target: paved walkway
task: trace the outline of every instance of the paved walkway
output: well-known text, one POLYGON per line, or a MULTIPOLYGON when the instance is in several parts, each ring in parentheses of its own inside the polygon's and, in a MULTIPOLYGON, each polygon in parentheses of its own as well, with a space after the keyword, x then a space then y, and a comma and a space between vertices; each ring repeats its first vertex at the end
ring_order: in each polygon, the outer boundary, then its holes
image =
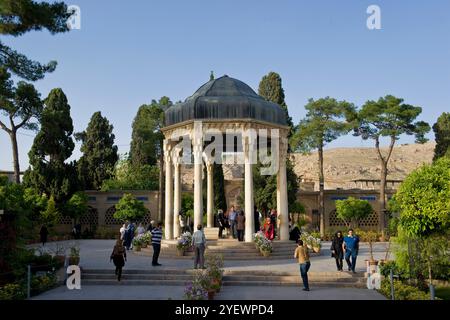
MULTIPOLYGON (((61 246, 66 247, 68 251, 71 246, 76 245, 80 248, 80 267, 88 269, 113 269, 114 267, 109 258, 115 242, 114 240, 79 240, 75 241, 65 241, 48 243, 45 247, 45 251, 55 251, 57 246, 61 246)), ((275 271, 298 272, 298 266, 294 258, 290 259, 276 260, 269 259, 265 260, 263 258, 260 260, 232 260, 224 261, 224 266, 226 270, 258 270, 275 271)), ((311 272, 323 272, 336 271, 335 260, 331 257, 330 248, 330 242, 323 242, 322 250, 322 254, 311 258, 311 272)), ((152 268, 151 263, 151 257, 147 256, 134 254, 133 251, 128 251, 125 269, 146 270, 152 268)), ((166 268, 179 268, 183 269, 192 268, 193 264, 193 259, 182 259, 160 258, 159 261, 162 265, 161 269, 166 268)), ((359 255, 357 261, 357 272, 365 272, 366 269, 364 260, 369 259, 369 253, 368 244, 361 242, 359 255)), ((385 259, 387 243, 376 243, 374 246, 374 259, 385 259)), ((41 248, 39 244, 32 247, 41 248)), ((344 268, 346 266, 344 260, 344 268)))
MULTIPOLYGON (((270 290, 261 290, 261 286, 256 287, 248 286, 234 286, 230 287, 224 286, 221 290, 215 297, 215 300, 338 300, 385 300, 385 297, 373 290, 348 288, 311 288, 311 292, 304 292, 298 287, 270 287, 270 290)), ((81 290, 69 290, 65 287, 60 287, 46 292, 33 298, 33 300, 122 300, 183 300, 184 287, 176 286, 101 286, 94 285, 92 286, 82 286, 81 290)))

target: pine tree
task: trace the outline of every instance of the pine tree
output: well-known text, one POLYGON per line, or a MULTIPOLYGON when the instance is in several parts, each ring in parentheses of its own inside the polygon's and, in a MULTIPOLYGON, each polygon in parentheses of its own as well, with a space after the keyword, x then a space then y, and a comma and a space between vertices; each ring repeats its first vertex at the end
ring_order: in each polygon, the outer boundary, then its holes
POLYGON ((75 167, 73 163, 68 164, 64 162, 72 155, 74 147, 74 143, 72 139, 73 127, 72 119, 70 115, 70 107, 68 103, 67 98, 62 90, 58 88, 52 90, 44 101, 45 106, 41 118, 41 128, 34 140, 32 147, 29 153, 30 168, 26 173, 24 177, 24 184, 49 195, 54 196, 56 202, 59 203, 67 198, 78 188, 75 167))
POLYGON ((84 189, 95 190, 100 190, 104 180, 111 178, 114 167, 118 159, 117 146, 114 145, 115 136, 113 133, 113 127, 106 117, 102 117, 101 112, 95 112, 92 116, 87 128, 84 132, 75 134, 77 139, 82 141, 81 151, 83 154, 78 163, 78 174, 79 180, 84 189))

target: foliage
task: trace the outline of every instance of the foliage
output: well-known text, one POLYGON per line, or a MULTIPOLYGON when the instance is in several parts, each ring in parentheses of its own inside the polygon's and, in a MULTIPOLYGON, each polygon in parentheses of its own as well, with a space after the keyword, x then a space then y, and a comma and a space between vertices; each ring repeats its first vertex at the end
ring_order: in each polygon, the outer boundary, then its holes
POLYGON ((193 217, 194 209, 194 200, 193 195, 189 193, 190 194, 184 194, 182 195, 181 208, 184 213, 188 216, 193 217))
POLYGON ((196 273, 192 282, 189 282, 185 288, 184 294, 184 298, 187 300, 204 300, 208 298, 208 293, 204 288, 202 285, 200 277, 201 273, 196 273))
POLYGON ((219 208, 225 212, 227 211, 227 206, 225 192, 225 182, 223 172, 223 168, 221 164, 218 164, 214 163, 213 168, 213 182, 214 198, 214 202, 215 212, 218 212, 219 208))
POLYGON ((190 232, 186 232, 181 235, 177 242, 177 248, 181 250, 186 250, 191 246, 192 242, 192 236, 190 232))
POLYGON ((88 196, 83 192, 76 192, 76 193, 72 195, 72 196, 67 203, 65 207, 67 212, 69 216, 75 219, 77 219, 87 213, 88 209, 88 196))
MULTIPOLYGON (((67 20, 73 13, 67 11, 67 5, 62 2, 51 4, 45 3, 40 3, 30 0, 3 0, 0 9, 0 34, 7 35, 18 36, 32 30, 39 30, 46 29, 53 34, 68 31, 67 20)), ((31 60, 0 42, 0 64, 18 76, 31 81, 35 81, 43 78, 47 72, 53 72, 56 67, 56 62, 52 61, 45 65, 39 63, 31 60)))
POLYGON ((61 215, 57 208, 56 207, 56 203, 53 196, 51 196, 47 203, 47 205, 46 209, 42 212, 41 211, 41 216, 40 221, 45 224, 47 224, 51 226, 57 224, 61 215))
POLYGON ((16 183, 20 183, 20 171, 17 138, 17 131, 20 129, 36 129, 38 125, 31 120, 34 118, 39 118, 43 108, 40 98, 40 94, 36 90, 33 85, 20 81, 15 88, 13 82, 10 78, 10 74, 2 65, 0 68, 0 115, 3 114, 8 120, 10 127, 8 127, 0 118, 0 128, 4 130, 10 137, 13 150, 13 160, 15 179, 16 183))
POLYGON ((289 115, 288 108, 285 101, 285 97, 284 90, 282 86, 282 80, 279 74, 274 72, 270 72, 263 77, 259 84, 258 90, 258 94, 264 98, 268 101, 278 104, 285 111, 286 115, 286 123, 291 129, 288 135, 290 138, 292 134, 294 126, 292 119, 289 115))
POLYGON ((45 106, 40 119, 41 126, 40 130, 36 136, 29 154, 30 163, 31 167, 27 171, 24 177, 24 184, 48 195, 53 195, 57 203, 61 203, 68 199, 78 187, 74 164, 67 164, 66 161, 72 154, 74 147, 74 143, 71 136, 73 131, 73 123, 70 114, 70 106, 64 93, 61 89, 53 89, 45 100, 45 106))
POLYGON ((144 165, 137 167, 132 166, 129 160, 122 159, 118 161, 114 169, 113 178, 104 180, 102 186, 102 191, 119 190, 158 190, 159 170, 158 166, 144 165))
MULTIPOLYGON (((430 295, 422 291, 415 287, 405 284, 398 280, 394 280, 394 294, 395 300, 430 300, 430 295)), ((388 298, 392 297, 391 296, 391 287, 389 279, 383 279, 381 284, 380 293, 381 293, 388 298)))
MULTIPOLYGON (((224 267, 223 255, 221 254, 219 254, 209 253, 205 255, 205 262, 206 270, 210 277, 214 280, 221 282, 222 280, 223 275, 224 271, 223 267, 224 267)), ((214 288, 217 289, 219 288, 214 288)))
POLYGON ((259 231, 253 235, 253 237, 255 244, 258 248, 259 250, 271 253, 273 250, 272 242, 268 239, 262 231, 259 231))
POLYGON ((406 233, 412 236, 426 236, 430 234, 447 230, 450 226, 450 159, 443 158, 430 165, 425 165, 413 171, 405 180, 401 185, 394 197, 400 212, 400 223, 406 233))
POLYGON ((436 145, 435 147, 433 161, 435 161, 440 158, 444 156, 450 156, 450 113, 443 112, 437 120, 437 122, 433 125, 433 129, 435 136, 436 145))
POLYGON ((117 147, 114 143, 115 136, 113 133, 113 127, 106 117, 102 117, 101 112, 95 112, 91 118, 86 131, 79 133, 75 135, 77 139, 82 141, 81 151, 83 154, 78 163, 78 177, 83 189, 93 190, 97 190, 101 189, 103 181, 111 178, 115 165, 118 160, 117 147))
POLYGON ((320 233, 314 232, 316 233, 311 233, 311 234, 305 231, 303 231, 300 236, 300 239, 303 241, 304 245, 308 246, 308 248, 321 248, 322 245, 321 244, 320 233))
POLYGON ((373 210, 369 202, 366 200, 357 199, 353 197, 349 197, 348 199, 342 200, 336 200, 335 205, 336 203, 336 209, 337 217, 341 219, 345 222, 347 226, 353 225, 358 226, 359 221, 369 216, 373 211, 373 210))
POLYGON ((150 231, 148 231, 143 234, 137 236, 140 236, 143 242, 144 243, 148 245, 150 245, 152 241, 152 235, 150 231))
POLYGON ((139 109, 132 125, 132 139, 130 149, 130 160, 134 168, 144 165, 156 165, 162 150, 162 142, 164 138, 161 129, 164 125, 164 110, 172 105, 172 103, 168 97, 162 97, 159 101, 153 100, 150 105, 142 105, 139 109))
POLYGON ((147 209, 145 207, 143 202, 138 200, 131 194, 125 193, 123 196, 115 206, 117 211, 114 214, 114 218, 121 221, 126 221, 128 220, 133 221, 142 219, 147 213, 147 209))
POLYGON ((26 298, 26 293, 25 288, 23 288, 20 284, 14 283, 9 283, 2 287, 0 287, 0 300, 21 300, 26 298))
MULTIPOLYGON (((253 180, 255 200, 255 206, 263 212, 268 212, 269 209, 277 207, 277 175, 266 176, 261 174, 261 168, 264 166, 259 162, 253 167, 253 180)), ((290 213, 293 210, 300 208, 295 204, 297 199, 297 194, 299 187, 299 180, 294 170, 294 166, 290 159, 286 159, 286 172, 288 196, 288 209, 290 213)), ((242 191, 243 196, 245 199, 245 193, 242 191)))
POLYGON ((137 235, 139 236, 134 237, 132 241, 133 246, 136 247, 143 247, 141 246, 145 243, 144 242, 141 235, 137 235))
POLYGON ((70 248, 70 257, 75 258, 80 257, 80 248, 75 246, 70 248))
POLYGON ((403 277, 401 273, 400 269, 395 261, 388 261, 382 264, 379 264, 380 270, 380 274, 385 277, 388 278, 390 277, 390 273, 391 269, 393 271, 393 275, 396 275, 400 277, 401 280, 403 277))

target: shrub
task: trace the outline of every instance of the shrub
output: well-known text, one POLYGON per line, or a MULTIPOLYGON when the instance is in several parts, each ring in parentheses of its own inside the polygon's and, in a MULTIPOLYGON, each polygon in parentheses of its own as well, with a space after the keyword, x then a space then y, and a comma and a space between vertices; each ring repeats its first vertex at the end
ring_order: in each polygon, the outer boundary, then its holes
MULTIPOLYGON (((405 284, 398 280, 394 280, 394 296, 395 300, 430 300, 430 295, 427 293, 422 291, 415 287, 405 284)), ((389 298, 391 297, 391 287, 389 279, 384 279, 381 284, 380 292, 384 295, 389 298)))
POLYGON ((24 289, 21 285, 13 283, 9 283, 2 287, 0 287, 0 300, 21 300, 26 298, 26 293, 24 289))

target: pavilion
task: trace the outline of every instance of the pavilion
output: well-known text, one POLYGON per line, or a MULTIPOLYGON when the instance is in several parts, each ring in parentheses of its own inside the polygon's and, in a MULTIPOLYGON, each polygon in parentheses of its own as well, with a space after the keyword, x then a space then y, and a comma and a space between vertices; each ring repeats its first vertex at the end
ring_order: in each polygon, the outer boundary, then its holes
POLYGON ((275 160, 275 169, 273 173, 277 175, 277 209, 280 240, 289 240, 288 204, 286 171, 288 127, 286 123, 285 111, 278 105, 267 101, 243 82, 226 76, 211 80, 203 85, 191 96, 184 101, 168 108, 165 112, 165 126, 162 130, 164 137, 165 183, 165 238, 169 240, 180 236, 179 214, 181 207, 181 164, 194 164, 194 227, 203 222, 203 167, 206 166, 207 191, 206 212, 208 229, 214 226, 214 212, 213 167, 214 161, 229 161, 230 153, 234 161, 240 161, 244 165, 245 203, 244 207, 245 217, 245 242, 251 242, 254 231, 254 210, 253 169, 257 152, 261 151, 262 146, 266 146, 265 151, 270 150, 269 156, 275 160), (211 148, 213 140, 216 144, 215 148, 211 148), (231 140, 231 152, 224 152, 229 150, 231 140), (262 143, 268 140, 268 145, 262 143), (223 143, 224 138, 227 142, 223 143))

